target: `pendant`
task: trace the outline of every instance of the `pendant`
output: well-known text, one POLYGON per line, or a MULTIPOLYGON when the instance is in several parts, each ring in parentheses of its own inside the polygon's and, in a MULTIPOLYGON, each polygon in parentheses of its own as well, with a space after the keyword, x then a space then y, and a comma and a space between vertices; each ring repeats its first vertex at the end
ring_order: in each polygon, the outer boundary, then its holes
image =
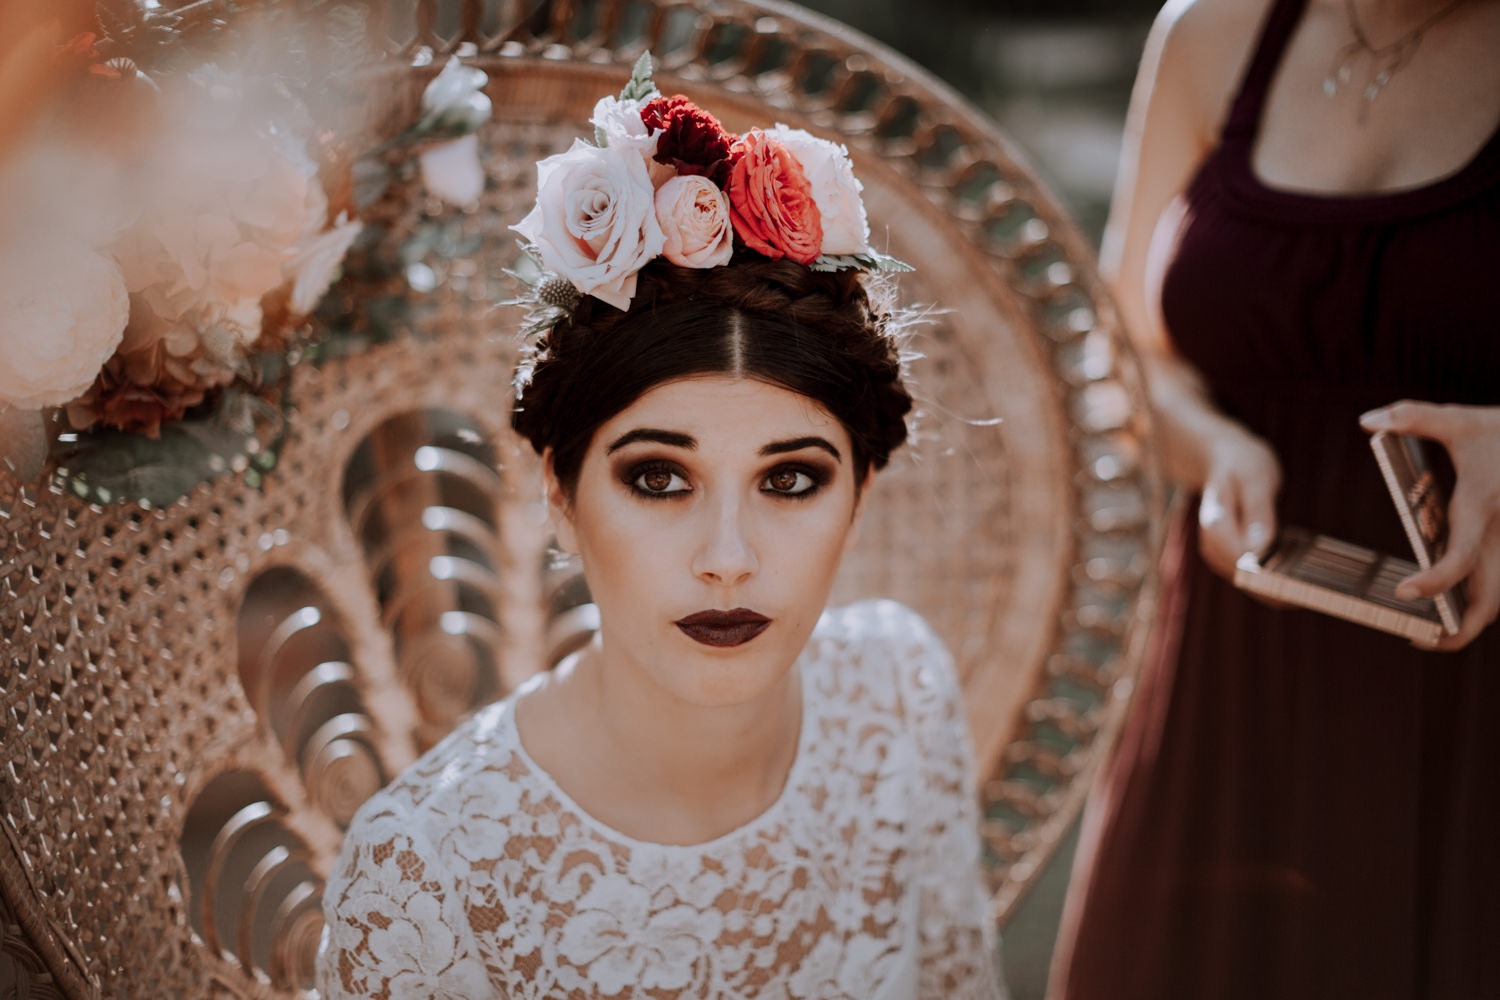
POLYGON ((1361 48, 1356 44, 1350 44, 1339 50, 1328 74, 1323 81, 1322 88, 1326 97, 1332 99, 1336 97, 1340 90, 1347 86, 1352 78, 1353 63, 1361 48))

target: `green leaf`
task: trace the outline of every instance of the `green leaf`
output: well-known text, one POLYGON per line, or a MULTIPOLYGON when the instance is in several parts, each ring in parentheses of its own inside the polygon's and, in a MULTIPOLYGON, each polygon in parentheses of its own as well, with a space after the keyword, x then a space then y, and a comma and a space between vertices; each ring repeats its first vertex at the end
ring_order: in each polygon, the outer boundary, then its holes
POLYGON ((859 254, 837 255, 821 255, 808 266, 814 271, 831 272, 851 269, 880 272, 910 272, 916 270, 913 266, 896 258, 872 250, 859 254))
POLYGON ((643 100, 659 92, 651 77, 655 68, 649 51, 643 52, 633 67, 632 76, 618 96, 621 101, 634 100, 643 100))
POLYGON ((230 471, 245 473, 265 464, 267 451, 273 466, 285 429, 284 415, 247 391, 227 390, 210 412, 164 425, 158 438, 109 429, 81 433, 73 440, 59 442, 53 450, 60 464, 56 475, 67 488, 84 499, 98 503, 136 501, 145 506, 166 506, 192 491, 199 484, 230 471), (271 440, 269 448, 262 443, 262 436, 271 440))

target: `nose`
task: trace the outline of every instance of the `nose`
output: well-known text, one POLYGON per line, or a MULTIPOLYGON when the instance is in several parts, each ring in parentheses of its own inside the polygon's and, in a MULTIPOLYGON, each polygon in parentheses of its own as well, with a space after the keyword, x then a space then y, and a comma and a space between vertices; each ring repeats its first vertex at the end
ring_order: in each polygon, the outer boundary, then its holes
POLYGON ((694 555, 693 572, 701 579, 714 585, 729 586, 744 582, 758 570, 758 559, 744 522, 746 516, 737 502, 728 500, 707 509, 704 536, 694 555))

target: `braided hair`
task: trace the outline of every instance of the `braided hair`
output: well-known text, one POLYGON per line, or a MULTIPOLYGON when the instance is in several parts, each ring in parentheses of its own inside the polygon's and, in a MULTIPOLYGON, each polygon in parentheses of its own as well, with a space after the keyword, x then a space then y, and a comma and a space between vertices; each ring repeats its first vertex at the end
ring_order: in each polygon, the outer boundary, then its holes
POLYGON ((891 314, 873 303, 862 274, 855 271, 820 272, 792 262, 743 253, 725 267, 687 269, 659 259, 642 268, 629 310, 621 311, 587 295, 520 360, 512 426, 539 454, 551 447, 554 473, 568 494, 574 489, 585 452, 597 428, 658 384, 695 375, 720 374, 760 380, 814 399, 841 423, 851 438, 856 483, 872 468, 883 469, 892 451, 905 441, 912 399, 904 384, 902 360, 891 314))

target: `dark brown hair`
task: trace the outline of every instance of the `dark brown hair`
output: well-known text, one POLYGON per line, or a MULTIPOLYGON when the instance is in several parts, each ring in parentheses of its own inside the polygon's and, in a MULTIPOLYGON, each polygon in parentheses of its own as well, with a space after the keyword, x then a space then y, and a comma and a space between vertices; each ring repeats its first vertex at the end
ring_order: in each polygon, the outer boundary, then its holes
POLYGON ((726 266, 691 270, 657 259, 642 269, 629 311, 620 311, 588 295, 521 360, 512 425, 540 453, 551 447, 554 471, 567 493, 574 489, 584 455, 596 429, 656 385, 680 378, 717 373, 761 380, 816 400, 844 426, 852 441, 855 482, 862 482, 869 468, 881 469, 907 435, 905 419, 913 404, 903 381, 902 360, 889 313, 873 305, 863 277, 858 271, 820 272, 795 263, 745 254, 726 266))

